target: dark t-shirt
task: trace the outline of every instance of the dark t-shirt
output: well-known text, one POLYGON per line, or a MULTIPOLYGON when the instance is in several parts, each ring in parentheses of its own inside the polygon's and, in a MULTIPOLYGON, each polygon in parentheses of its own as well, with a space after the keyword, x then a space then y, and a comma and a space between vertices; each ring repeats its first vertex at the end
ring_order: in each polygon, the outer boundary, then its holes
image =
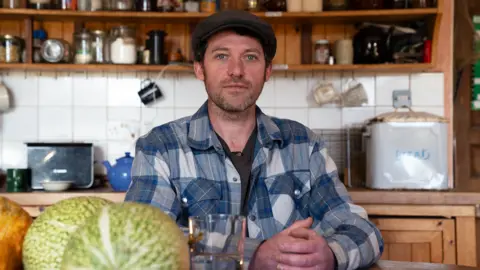
POLYGON ((224 140, 217 134, 225 152, 232 162, 236 169, 240 175, 241 187, 241 215, 247 216, 248 212, 247 202, 248 194, 248 190, 250 189, 251 175, 251 170, 254 157, 254 152, 257 134, 257 127, 255 127, 246 144, 242 152, 231 152, 228 146, 224 140))

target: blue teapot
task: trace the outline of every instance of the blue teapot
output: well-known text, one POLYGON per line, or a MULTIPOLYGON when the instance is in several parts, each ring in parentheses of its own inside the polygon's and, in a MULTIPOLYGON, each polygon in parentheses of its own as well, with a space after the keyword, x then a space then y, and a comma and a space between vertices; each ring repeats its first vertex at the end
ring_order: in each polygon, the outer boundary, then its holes
POLYGON ((107 176, 110 183, 114 191, 122 192, 127 191, 131 182, 131 170, 134 158, 130 156, 130 152, 126 152, 124 157, 116 159, 116 163, 113 167, 108 160, 101 162, 106 167, 107 171, 107 176))

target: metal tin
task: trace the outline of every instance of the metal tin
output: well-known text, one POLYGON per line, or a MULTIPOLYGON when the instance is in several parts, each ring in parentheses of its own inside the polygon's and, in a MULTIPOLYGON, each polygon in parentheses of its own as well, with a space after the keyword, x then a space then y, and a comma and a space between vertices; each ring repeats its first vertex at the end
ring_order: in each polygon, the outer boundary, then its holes
POLYGON ((18 37, 11 35, 6 35, 0 36, 0 62, 9 63, 17 63, 21 62, 22 56, 22 39, 18 37))
POLYGON ((65 62, 69 62, 71 58, 71 52, 70 45, 66 41, 59 39, 48 39, 43 42, 41 49, 41 55, 43 59, 47 62, 54 63, 65 62))

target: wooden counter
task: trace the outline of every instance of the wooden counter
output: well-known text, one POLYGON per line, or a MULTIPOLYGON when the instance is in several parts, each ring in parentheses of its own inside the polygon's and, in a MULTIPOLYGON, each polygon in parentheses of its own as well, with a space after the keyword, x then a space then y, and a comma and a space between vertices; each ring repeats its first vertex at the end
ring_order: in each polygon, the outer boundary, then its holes
MULTIPOLYGON (((349 189, 349 193, 355 203, 365 208, 371 220, 381 231, 385 241, 385 248, 382 259, 397 261, 407 261, 455 264, 466 266, 480 266, 480 223, 478 207, 480 203, 480 193, 475 193, 452 191, 443 192, 429 191, 378 191, 362 189, 349 189)), ((59 193, 53 193, 40 191, 27 193, 5 193, 0 191, 0 195, 17 202, 34 217, 40 215, 46 207, 64 199, 82 196, 97 196, 116 202, 122 202, 125 196, 124 192, 114 192, 109 188, 74 191, 59 193)), ((375 268, 379 269, 392 269, 390 268, 375 268)), ((409 268, 395 268, 399 269, 411 269, 409 268)))
MULTIPOLYGON (((469 205, 471 206, 480 205, 480 193, 460 191, 387 191, 363 189, 354 188, 356 189, 348 189, 353 201, 358 204, 381 204, 404 205, 469 205)), ((98 188, 100 189, 79 190, 57 193, 38 191, 26 193, 5 193, 3 189, 0 189, 0 195, 13 200, 23 205, 39 204, 44 205, 49 205, 61 199, 80 196, 96 196, 108 199, 117 202, 123 201, 125 194, 122 192, 115 192, 108 188, 98 188)))

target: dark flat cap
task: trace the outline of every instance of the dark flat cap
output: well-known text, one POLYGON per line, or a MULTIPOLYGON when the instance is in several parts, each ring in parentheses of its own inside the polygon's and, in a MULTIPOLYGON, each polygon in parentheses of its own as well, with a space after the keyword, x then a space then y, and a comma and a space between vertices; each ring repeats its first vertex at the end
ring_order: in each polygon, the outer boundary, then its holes
POLYGON ((203 20, 198 24, 192 34, 192 50, 196 52, 202 43, 215 34, 221 31, 231 29, 243 29, 259 38, 265 53, 268 59, 272 60, 275 56, 277 43, 274 31, 271 25, 252 13, 240 10, 226 10, 224 11, 216 12, 203 20))

